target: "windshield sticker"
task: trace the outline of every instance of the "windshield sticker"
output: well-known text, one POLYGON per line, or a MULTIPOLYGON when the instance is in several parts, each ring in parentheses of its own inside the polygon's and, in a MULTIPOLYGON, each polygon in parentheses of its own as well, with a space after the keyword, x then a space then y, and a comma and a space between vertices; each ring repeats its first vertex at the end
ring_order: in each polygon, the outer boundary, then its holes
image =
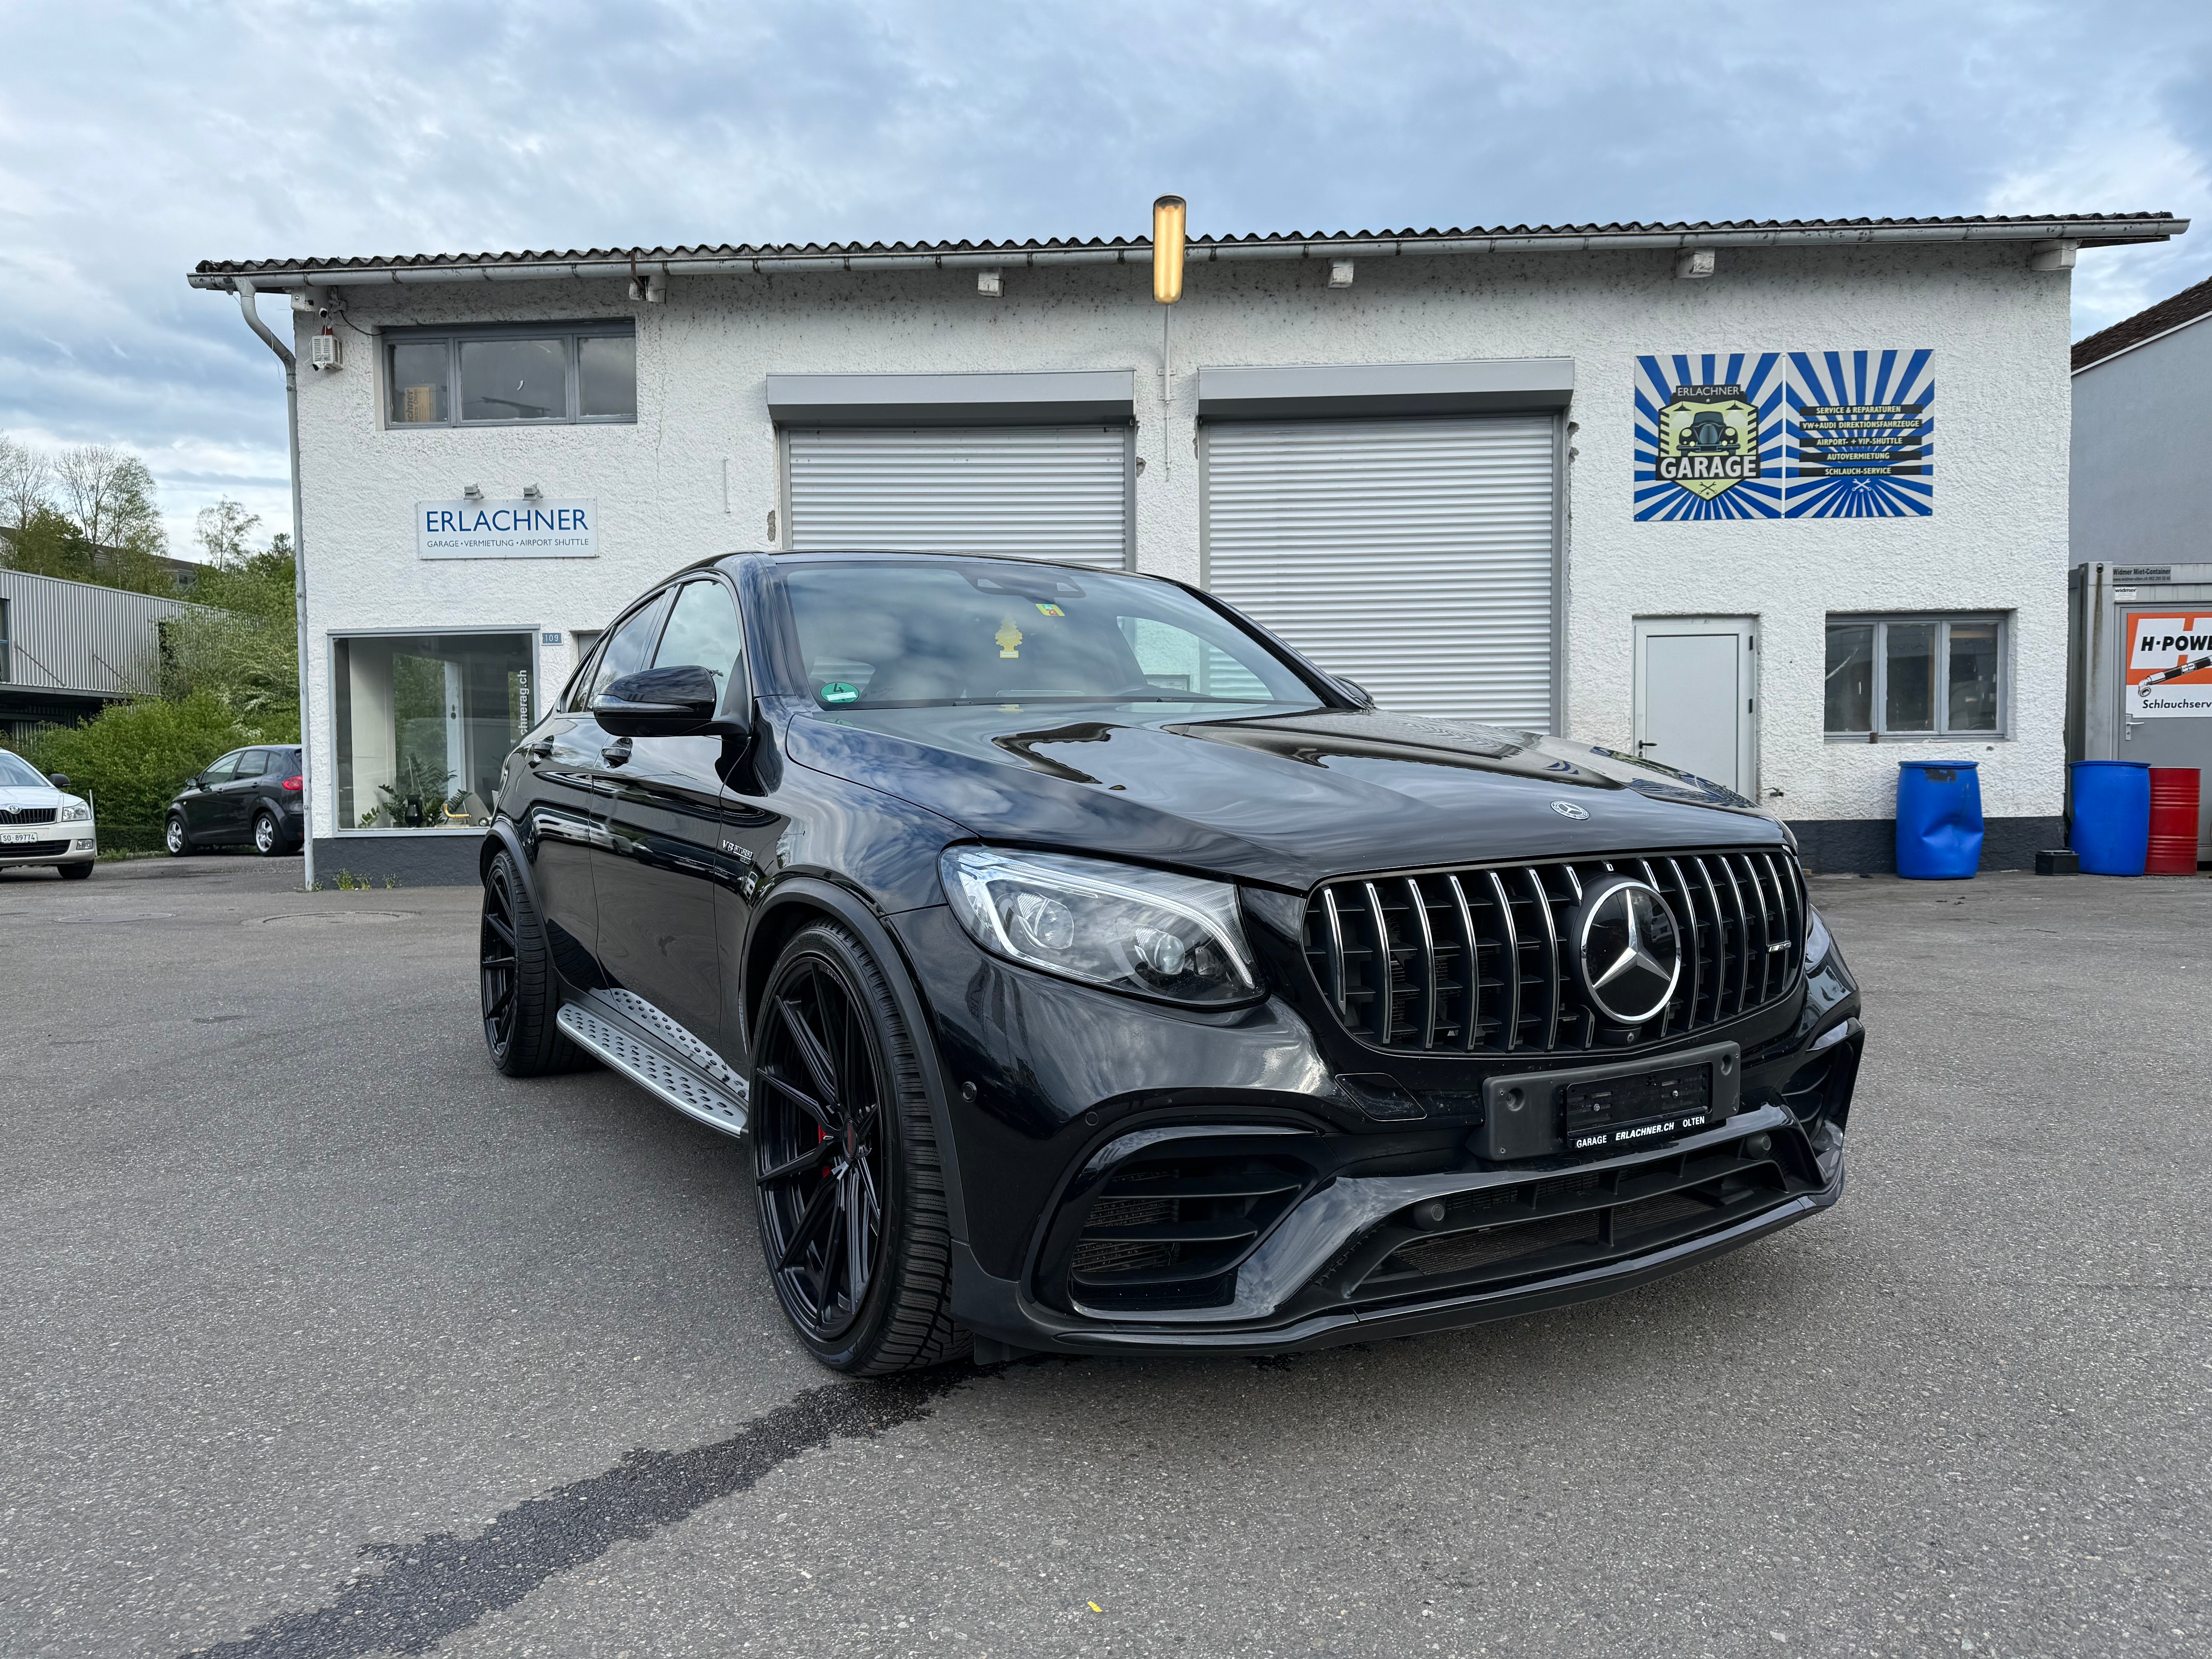
POLYGON ((820 696, 824 702, 831 704, 844 704, 856 702, 860 696, 859 689, 848 682, 829 682, 821 686, 820 696))
POLYGON ((1782 516, 1782 432, 1785 378, 1779 352, 1734 351, 1640 356, 1634 386, 1633 516, 1640 521, 1768 519, 1782 516))
POLYGON ((1024 635, 1012 616, 1008 615, 1003 620, 994 637, 1000 647, 1000 659, 1018 659, 1024 635))
POLYGON ((1064 617, 1066 613, 1059 605, 1042 602, 1036 602, 1036 610, 1042 616, 1052 617, 1064 617))

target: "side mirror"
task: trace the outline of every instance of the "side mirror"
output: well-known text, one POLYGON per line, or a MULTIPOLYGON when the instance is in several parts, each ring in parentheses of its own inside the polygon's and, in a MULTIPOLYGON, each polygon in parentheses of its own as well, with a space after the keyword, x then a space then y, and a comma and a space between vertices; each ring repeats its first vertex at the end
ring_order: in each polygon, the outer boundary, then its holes
POLYGON ((720 693, 712 672, 702 665, 683 665, 653 669, 618 678, 591 702, 590 713, 605 732, 618 737, 700 735, 710 732, 738 732, 746 729, 743 720, 717 720, 720 693))
POLYGON ((58 790, 66 791, 70 788, 70 781, 68 775, 56 773, 48 775, 48 781, 52 787, 58 790))

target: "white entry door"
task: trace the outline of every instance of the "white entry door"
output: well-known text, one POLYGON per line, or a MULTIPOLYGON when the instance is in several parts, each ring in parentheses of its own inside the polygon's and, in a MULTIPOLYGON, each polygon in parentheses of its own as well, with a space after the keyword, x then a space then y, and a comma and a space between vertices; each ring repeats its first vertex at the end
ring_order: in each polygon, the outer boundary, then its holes
POLYGON ((1724 786, 1747 798, 1756 799, 1756 618, 1747 617, 1638 618, 1634 623, 1635 741, 1639 756, 1724 786))

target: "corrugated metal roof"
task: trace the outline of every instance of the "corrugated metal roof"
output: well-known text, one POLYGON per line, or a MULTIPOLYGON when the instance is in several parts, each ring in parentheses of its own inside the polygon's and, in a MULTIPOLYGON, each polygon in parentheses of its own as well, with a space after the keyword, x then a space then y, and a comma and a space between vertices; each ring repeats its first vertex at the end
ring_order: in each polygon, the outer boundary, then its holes
POLYGON ((2209 278, 2076 343, 2072 349, 2072 368, 2076 373, 2212 314, 2212 278, 2209 278))
MULTIPOLYGON (((2188 222, 2163 211, 2122 214, 1620 223, 1333 232, 1284 232, 1191 239, 1188 256, 1192 262, 1252 258, 1316 258, 1538 250, 1571 252, 1616 246, 1705 247, 1990 240, 2069 240, 2091 246, 2163 240, 2187 231, 2188 222)), ((241 276, 273 287, 310 282, 343 283, 702 274, 803 269, 884 269, 1079 263, 1150 263, 1149 238, 696 246, 551 251, 201 261, 187 279, 197 287, 228 289, 241 276)))

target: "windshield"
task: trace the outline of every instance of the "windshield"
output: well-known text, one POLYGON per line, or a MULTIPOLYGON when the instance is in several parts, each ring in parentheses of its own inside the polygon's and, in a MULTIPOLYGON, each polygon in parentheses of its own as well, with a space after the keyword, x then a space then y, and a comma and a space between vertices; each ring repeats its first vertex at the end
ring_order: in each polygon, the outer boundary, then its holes
POLYGON ((975 702, 1141 702, 1190 704, 1316 704, 1315 690, 1261 642, 1183 591, 1166 584, 1107 573, 1015 564, 859 562, 786 566, 779 572, 796 633, 807 693, 823 708, 892 708, 975 702))
POLYGON ((0 787, 50 787, 47 779, 27 763, 11 752, 0 749, 0 787))

